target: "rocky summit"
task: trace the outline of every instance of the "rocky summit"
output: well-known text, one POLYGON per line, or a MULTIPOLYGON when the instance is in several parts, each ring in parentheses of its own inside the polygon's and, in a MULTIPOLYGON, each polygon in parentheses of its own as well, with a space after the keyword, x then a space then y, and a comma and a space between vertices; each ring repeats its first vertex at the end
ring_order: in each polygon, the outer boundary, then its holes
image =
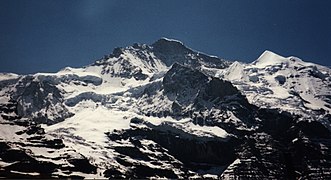
POLYGON ((283 57, 267 50, 253 62, 247 63, 230 61, 198 52, 187 47, 181 41, 163 38, 150 45, 136 43, 127 47, 115 48, 113 52, 84 67, 78 68, 67 67, 55 73, 40 73, 25 75, 6 73, 0 73, 0 177, 6 178, 153 178, 186 179, 190 178, 241 179, 331 179, 331 69, 317 64, 306 62, 296 57, 283 57))

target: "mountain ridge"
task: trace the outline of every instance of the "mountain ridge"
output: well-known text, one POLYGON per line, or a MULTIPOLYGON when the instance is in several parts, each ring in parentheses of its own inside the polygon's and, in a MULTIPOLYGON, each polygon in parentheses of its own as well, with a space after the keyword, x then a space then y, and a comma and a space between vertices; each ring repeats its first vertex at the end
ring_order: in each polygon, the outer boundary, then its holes
POLYGON ((150 45, 136 43, 127 47, 114 49, 113 53, 82 68, 65 68, 55 73, 39 73, 28 75, 0 74, 0 149, 0 177, 14 177, 33 178, 40 177, 75 178, 79 177, 93 178, 250 178, 280 179, 303 178, 330 178, 331 152, 331 93, 331 70, 327 67, 305 62, 292 56, 286 58, 266 50, 257 60, 250 63, 232 62, 195 51, 187 47, 180 41, 163 38, 150 45), (18 160, 14 156, 23 158, 18 160))

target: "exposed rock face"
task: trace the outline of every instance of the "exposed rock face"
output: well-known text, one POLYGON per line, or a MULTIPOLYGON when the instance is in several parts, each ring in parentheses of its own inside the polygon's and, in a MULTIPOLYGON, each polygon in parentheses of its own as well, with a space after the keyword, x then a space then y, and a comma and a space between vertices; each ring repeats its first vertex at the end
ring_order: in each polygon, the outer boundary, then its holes
MULTIPOLYGON (((169 115, 175 117, 185 117, 202 118, 206 120, 211 119, 210 122, 213 124, 223 117, 229 110, 232 113, 240 115, 239 117, 245 122, 253 121, 252 112, 255 112, 257 108, 249 104, 246 98, 240 93, 238 89, 229 82, 216 78, 208 76, 196 69, 175 63, 169 71, 165 75, 161 85, 157 86, 147 86, 142 95, 137 96, 138 98, 138 102, 146 102, 151 101, 154 99, 159 99, 165 103, 170 104, 159 108, 159 104, 150 104, 148 109, 140 109, 140 111, 149 114, 157 114, 163 116, 169 115), (155 93, 157 92, 163 92, 161 93, 155 93)), ((145 107, 145 105, 137 104, 137 108, 145 107)))
MULTIPOLYGON (((163 163, 163 161, 172 161, 173 168, 178 168, 182 173, 180 176, 176 175, 174 169, 165 169, 164 172, 156 169, 152 170, 152 175, 147 172, 134 172, 131 177, 141 178, 146 177, 153 177, 153 175, 157 175, 161 177, 172 178, 177 178, 182 177, 187 178, 191 176, 186 170, 198 170, 200 165, 206 169, 210 169, 215 166, 224 166, 230 163, 235 159, 234 148, 238 143, 234 138, 228 141, 224 141, 220 139, 206 138, 208 139, 184 139, 179 136, 179 134, 173 133, 166 133, 162 131, 147 128, 141 129, 135 129, 134 129, 116 133, 118 134, 108 134, 111 141, 119 141, 129 139, 134 145, 134 147, 128 146, 115 147, 115 151, 137 160, 141 159, 153 163, 163 163), (153 154, 145 154, 138 149, 146 149, 141 141, 151 141, 157 144, 156 148, 152 146, 146 147, 153 152, 161 152, 160 156, 153 158, 153 154)), ((125 160, 119 157, 118 162, 124 163, 125 160)), ((140 166, 147 169, 151 168, 142 165, 140 166)), ((121 177, 127 177, 124 172, 121 177)), ((135 170, 136 165, 132 164, 135 170)), ((113 175, 108 177, 114 177, 113 175)))
MULTIPOLYGON (((156 56, 163 60, 164 60, 165 64, 169 66, 170 66, 175 62, 177 62, 183 64, 187 61, 187 55, 191 53, 193 53, 193 51, 185 47, 181 42, 175 41, 170 41, 166 39, 161 39, 152 44, 153 50, 155 52, 156 56)), ((196 66, 194 63, 193 66, 196 66)), ((196 63, 198 62, 193 62, 196 63)))
POLYGON ((168 93, 173 93, 177 94, 182 92, 181 91, 189 90, 192 89, 196 89, 200 88, 208 81, 208 77, 200 72, 200 71, 189 68, 191 67, 186 67, 177 63, 175 63, 172 67, 165 75, 163 79, 163 83, 165 92, 168 93))
POLYGON ((238 89, 233 86, 230 82, 215 78, 212 78, 212 80, 210 80, 204 90, 205 91, 199 94, 201 94, 203 99, 207 101, 209 100, 213 100, 217 98, 223 99, 227 97, 225 96, 231 96, 239 94, 239 93, 238 89))
POLYGON ((330 146, 330 133, 323 133, 327 131, 320 123, 314 124, 316 123, 299 122, 289 114, 283 113, 279 114, 277 111, 267 110, 263 110, 259 113, 259 117, 263 119, 260 130, 249 136, 237 151, 238 155, 238 159, 223 172, 222 178, 232 178, 236 179, 247 178, 287 179, 296 179, 301 177, 309 179, 330 178, 330 151, 328 150, 330 146), (321 133, 314 133, 313 138, 311 135, 313 130, 320 126, 318 129, 323 132, 321 133), (320 159, 324 159, 321 163, 320 159))
POLYGON ((199 90, 208 82, 208 77, 200 72, 200 71, 183 66, 179 64, 175 63, 172 67, 165 75, 163 79, 163 86, 165 95, 171 98, 169 99, 174 98, 175 103, 179 103, 179 106, 183 105, 185 106, 189 106, 192 102, 198 95, 199 94, 199 90))
POLYGON ((11 121, 11 126, 17 125, 24 130, 16 132, 17 135, 22 135, 22 137, 29 136, 24 141, 18 142, 12 141, 9 146, 7 142, 0 141, 0 158, 2 162, 7 165, 0 168, 0 177, 13 178, 52 178, 56 177, 61 178, 83 178, 82 176, 76 175, 53 175, 61 171, 89 173, 94 174, 96 173, 96 167, 90 164, 90 163, 84 156, 70 152, 70 149, 66 148, 62 140, 51 137, 46 134, 43 128, 38 125, 31 124, 31 121, 24 124, 15 121, 11 121), (49 152, 38 156, 31 154, 30 148, 38 149, 42 150, 45 149, 49 152), (52 157, 53 153, 58 154, 58 156, 52 157), (62 162, 67 161, 67 164, 62 162), (17 148, 12 148, 13 146, 17 148))
POLYGON ((232 64, 228 61, 223 60, 216 57, 212 57, 204 54, 195 52, 192 50, 188 48, 181 42, 175 40, 171 40, 164 38, 162 38, 151 45, 152 49, 156 56, 157 57, 163 61, 167 66, 170 66, 175 63, 179 63, 183 65, 188 65, 194 68, 197 68, 203 65, 207 67, 221 68, 225 68, 232 64))
POLYGON ((21 84, 19 84, 17 88, 18 90, 13 97, 16 97, 17 105, 17 114, 22 117, 26 118, 30 118, 34 121, 38 123, 42 123, 51 124, 56 123, 65 119, 73 115, 67 109, 63 104, 63 99, 60 90, 55 86, 49 82, 45 81, 35 81, 31 80, 31 81, 23 79, 21 84))

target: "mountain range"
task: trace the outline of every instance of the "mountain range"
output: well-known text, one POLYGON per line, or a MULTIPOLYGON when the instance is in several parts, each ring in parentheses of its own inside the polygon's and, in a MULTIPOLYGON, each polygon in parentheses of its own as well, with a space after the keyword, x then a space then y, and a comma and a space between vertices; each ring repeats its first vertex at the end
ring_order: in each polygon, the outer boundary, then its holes
POLYGON ((180 41, 162 38, 150 45, 136 43, 131 46, 114 49, 112 53, 84 67, 78 68, 67 67, 55 73, 40 73, 25 75, 6 73, 0 73, 0 177, 9 178, 165 178, 268 179, 331 179, 331 68, 304 61, 296 57, 283 57, 270 51, 266 51, 254 61, 250 63, 231 61, 199 52, 189 48, 180 41))

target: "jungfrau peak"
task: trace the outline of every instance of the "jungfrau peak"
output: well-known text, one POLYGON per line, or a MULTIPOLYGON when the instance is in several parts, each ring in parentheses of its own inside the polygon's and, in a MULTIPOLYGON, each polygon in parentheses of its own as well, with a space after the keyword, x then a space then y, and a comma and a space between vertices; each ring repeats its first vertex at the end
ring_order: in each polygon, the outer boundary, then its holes
POLYGON ((150 45, 136 43, 127 47, 115 48, 112 53, 84 67, 76 68, 67 67, 55 73, 39 73, 27 75, 19 75, 7 73, 0 74, 0 177, 10 178, 197 178, 244 179, 248 178, 263 179, 306 179, 331 178, 331 124, 331 70, 323 66, 307 62, 295 57, 283 57, 267 50, 253 63, 233 62, 199 52, 187 47, 181 41, 163 38, 150 45))

